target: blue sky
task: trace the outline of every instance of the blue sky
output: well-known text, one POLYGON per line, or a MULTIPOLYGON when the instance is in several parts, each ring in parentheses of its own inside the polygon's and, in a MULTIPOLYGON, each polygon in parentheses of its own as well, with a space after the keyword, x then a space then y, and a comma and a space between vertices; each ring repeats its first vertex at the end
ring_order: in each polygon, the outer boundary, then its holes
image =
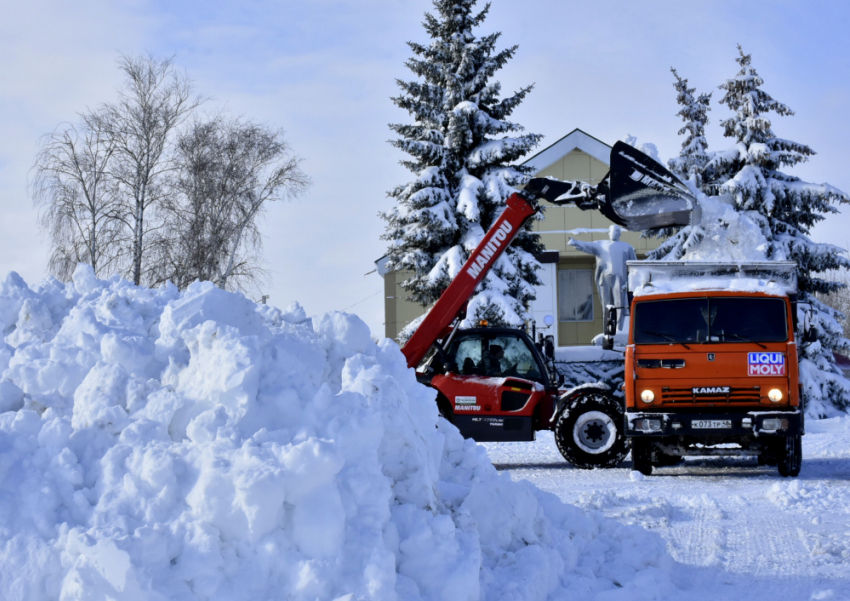
MULTIPOLYGON (((263 225, 266 235, 265 258, 273 279, 267 290, 272 304, 284 306, 297 299, 310 314, 345 308, 360 315, 378 335, 383 333, 381 278, 369 273, 384 250, 383 223, 376 214, 391 207, 385 192, 411 177, 397 162, 404 157, 386 142, 392 137, 386 124, 409 119, 388 100, 397 93, 395 78, 411 78, 403 63, 411 55, 405 41, 428 42, 421 23, 429 1, 387 0, 240 1, 35 0, 25 3, 6 0, 0 25, 0 197, 4 217, 0 222, 0 274, 16 270, 31 284, 45 276, 47 251, 26 186, 39 138, 79 112, 114 98, 121 79, 115 65, 119 53, 169 56, 194 79, 210 110, 222 109, 283 128, 315 184, 299 201, 271 205, 263 225)), ((700 91, 715 90, 708 135, 711 149, 727 147, 717 122, 729 116, 715 87, 736 73, 736 44, 741 43, 765 82, 764 89, 796 111, 796 116, 773 119, 776 135, 811 145, 819 155, 791 172, 809 181, 827 182, 850 192, 847 108, 850 104, 850 70, 846 29, 850 21, 850 5, 844 2, 751 2, 706 0, 700 3, 604 0, 588 3, 495 0, 479 34, 502 31, 501 46, 520 45, 516 56, 497 76, 506 94, 532 82, 536 87, 513 116, 529 130, 546 135, 541 149, 578 126, 609 144, 632 133, 641 142, 655 142, 665 160, 679 150, 677 109, 669 66, 673 66, 700 91)), ((816 229, 814 238, 850 247, 849 219, 843 215, 816 229)))

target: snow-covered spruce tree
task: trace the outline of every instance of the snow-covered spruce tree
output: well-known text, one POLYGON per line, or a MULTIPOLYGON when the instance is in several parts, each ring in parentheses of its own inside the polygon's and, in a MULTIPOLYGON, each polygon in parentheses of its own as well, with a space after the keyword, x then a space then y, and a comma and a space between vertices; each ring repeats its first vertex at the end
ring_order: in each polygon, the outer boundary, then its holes
MULTIPOLYGON (((674 67, 670 69, 676 80, 674 86, 677 92, 677 102, 681 108, 677 114, 685 123, 677 134, 685 136, 679 156, 668 161, 668 168, 681 179, 690 181, 697 189, 702 190, 704 185, 704 170, 710 159, 705 138, 705 126, 708 121, 707 113, 710 109, 711 93, 694 96, 695 88, 689 88, 687 79, 681 78, 674 67)), ((667 238, 659 247, 650 253, 650 258, 668 257, 672 259, 680 259, 686 250, 701 240, 704 232, 697 226, 656 228, 647 231, 646 235, 667 238)))
MULTIPOLYGON (((431 39, 430 44, 407 43, 415 55, 405 65, 419 78, 415 81, 396 81, 403 93, 392 101, 410 113, 414 123, 389 125, 400 137, 391 143, 412 157, 402 162, 416 177, 388 193, 398 204, 382 216, 388 223, 383 239, 388 240, 388 268, 412 273, 401 285, 412 300, 425 306, 436 301, 504 208, 507 197, 529 178, 529 169, 511 164, 535 147, 542 135, 524 133, 521 126, 506 120, 533 87, 528 85, 509 97, 500 99, 501 84, 490 79, 515 54, 516 46, 496 52, 500 32, 477 38, 473 31, 486 17, 490 4, 474 14, 475 0, 434 0, 435 14, 426 13, 424 26, 431 39)), ((539 265, 534 256, 544 249, 530 227, 524 229, 482 282, 469 304, 466 325, 485 318, 492 323, 520 326, 527 317, 527 303, 533 299, 539 265)), ((407 338, 417 326, 414 322, 399 337, 407 338)))
POLYGON ((837 408, 850 408, 850 383, 835 365, 833 351, 847 353, 850 349, 850 340, 846 339, 839 324, 841 313, 817 300, 813 293, 828 294, 846 285, 817 277, 818 273, 850 267, 850 261, 834 245, 814 243, 809 237, 810 229, 827 215, 839 212, 835 204, 850 202, 847 194, 827 184, 811 184, 779 171, 805 161, 816 153, 806 145, 776 137, 767 114, 793 115, 793 111, 761 89, 763 81, 751 65, 751 58, 739 47, 739 73, 718 87, 726 92, 720 102, 734 112, 733 116, 721 122, 725 136, 735 139, 735 144, 727 150, 714 154, 702 172, 711 176, 710 183, 717 184, 719 193, 733 195, 738 211, 746 211, 758 221, 769 244, 765 254, 769 260, 796 260, 801 303, 810 303, 813 309, 805 319, 801 319, 799 328, 801 381, 808 414, 822 416, 837 408))
POLYGON ((698 96, 694 96, 695 88, 688 88, 688 80, 681 78, 675 69, 671 67, 671 71, 676 79, 674 86, 677 92, 677 103, 682 107, 678 113, 685 125, 677 133, 685 136, 679 156, 670 160, 668 164, 669 168, 680 177, 691 181, 700 190, 703 186, 703 171, 710 159, 707 149, 708 145, 705 136, 705 126, 709 120, 707 114, 710 108, 711 93, 703 93, 698 96))

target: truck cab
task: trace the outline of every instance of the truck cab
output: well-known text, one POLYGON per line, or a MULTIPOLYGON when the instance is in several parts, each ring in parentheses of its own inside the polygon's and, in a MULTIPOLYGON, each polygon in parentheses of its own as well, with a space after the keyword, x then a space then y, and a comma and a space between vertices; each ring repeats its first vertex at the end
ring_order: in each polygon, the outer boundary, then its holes
POLYGON ((726 280, 724 289, 712 289, 704 283, 670 286, 636 295, 631 306, 631 319, 625 369, 626 436, 631 438, 635 469, 649 475, 653 467, 668 464, 685 455, 756 455, 762 464, 777 465, 782 476, 798 476, 801 462, 801 436, 804 432, 795 335, 796 297, 792 290, 759 285, 735 286, 735 278, 726 280))

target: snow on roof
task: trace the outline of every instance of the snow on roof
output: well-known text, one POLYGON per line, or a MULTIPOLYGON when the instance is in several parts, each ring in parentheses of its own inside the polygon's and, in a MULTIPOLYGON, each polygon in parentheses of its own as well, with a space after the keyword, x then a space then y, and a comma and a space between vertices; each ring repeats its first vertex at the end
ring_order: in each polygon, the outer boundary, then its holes
POLYGON ((538 172, 548 167, 575 149, 579 149, 607 165, 610 163, 611 146, 603 142, 581 130, 577 128, 554 143, 523 162, 523 166, 530 166, 538 172))

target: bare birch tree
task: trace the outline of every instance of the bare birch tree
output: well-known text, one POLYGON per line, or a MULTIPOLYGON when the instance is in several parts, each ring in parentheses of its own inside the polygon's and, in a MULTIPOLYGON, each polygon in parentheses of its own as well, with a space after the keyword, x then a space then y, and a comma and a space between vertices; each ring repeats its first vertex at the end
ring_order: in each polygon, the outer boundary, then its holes
POLYGON ((150 272, 157 262, 156 257, 145 264, 145 256, 151 241, 146 238, 162 224, 150 213, 167 193, 169 172, 173 170, 169 147, 178 126, 202 101, 192 95, 193 85, 187 76, 174 68, 171 59, 157 60, 150 56, 121 57, 118 65, 125 75, 125 85, 117 102, 104 105, 103 110, 98 112, 98 128, 106 134, 114 145, 112 176, 116 182, 124 206, 118 217, 130 232, 130 242, 125 251, 129 256, 125 258, 124 275, 137 285, 145 281, 151 283, 150 272))
POLYGON ((174 68, 170 59, 159 61, 149 56, 123 57, 118 63, 126 78, 117 102, 103 104, 97 111, 85 113, 78 125, 60 128, 45 138, 36 160, 32 194, 41 211, 41 224, 52 240, 51 271, 63 280, 69 280, 79 262, 91 264, 101 278, 118 273, 137 284, 153 285, 169 279, 182 288, 197 279, 208 280, 225 289, 248 289, 264 276, 261 263, 262 237, 257 223, 267 201, 291 198, 301 193, 310 183, 281 132, 261 124, 222 117, 183 124, 202 101, 193 95, 192 81, 174 68))
POLYGON ((235 119, 216 118, 203 122, 196 122, 178 137, 175 157, 179 168, 175 194, 166 206, 168 228, 165 232, 159 280, 169 279, 181 288, 198 279, 211 281, 221 288, 246 290, 256 284, 263 274, 260 258, 262 243, 258 222, 267 202, 295 197, 306 189, 310 181, 300 167, 301 159, 293 154, 282 132, 264 125, 235 119))
POLYGON ((82 115, 79 124, 61 127, 44 138, 34 166, 35 176, 31 186, 31 192, 40 211, 41 226, 49 234, 51 249, 49 271, 62 280, 69 280, 79 262, 90 264, 98 276, 105 277, 116 272, 122 232, 121 224, 116 220, 119 208, 114 191, 110 186, 109 168, 114 156, 115 142, 98 127, 100 119, 92 114, 82 115))

